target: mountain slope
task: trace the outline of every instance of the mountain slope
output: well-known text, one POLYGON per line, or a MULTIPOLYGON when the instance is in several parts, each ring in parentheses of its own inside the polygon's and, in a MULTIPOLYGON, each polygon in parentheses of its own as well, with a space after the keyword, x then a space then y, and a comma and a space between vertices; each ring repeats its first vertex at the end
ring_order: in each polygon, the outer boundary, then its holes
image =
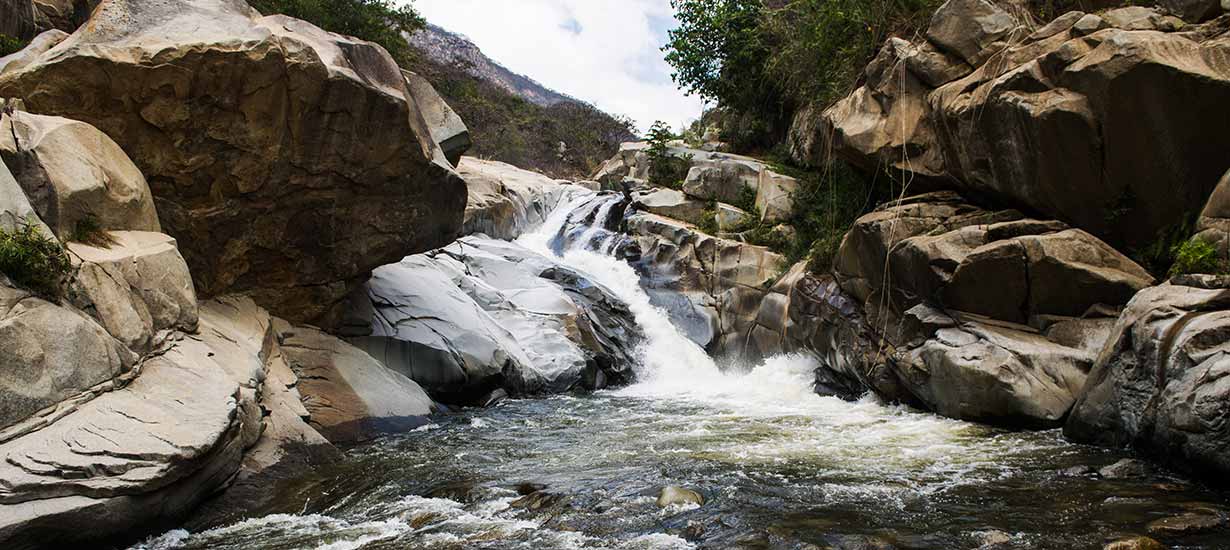
POLYGON ((514 72, 488 57, 475 44, 465 37, 429 23, 427 27, 415 33, 408 38, 408 42, 420 51, 430 60, 439 64, 460 66, 472 75, 491 83, 508 92, 540 106, 548 107, 561 102, 578 100, 545 87, 529 77, 514 72))
POLYGON ((632 122, 627 118, 610 115, 587 103, 546 88, 529 78, 515 73, 493 61, 468 39, 430 24, 427 29, 414 34, 409 41, 416 54, 404 61, 408 68, 424 76, 461 117, 469 129, 474 144, 468 155, 501 161, 559 178, 582 179, 595 172, 599 165, 618 151, 619 143, 635 139, 632 122))

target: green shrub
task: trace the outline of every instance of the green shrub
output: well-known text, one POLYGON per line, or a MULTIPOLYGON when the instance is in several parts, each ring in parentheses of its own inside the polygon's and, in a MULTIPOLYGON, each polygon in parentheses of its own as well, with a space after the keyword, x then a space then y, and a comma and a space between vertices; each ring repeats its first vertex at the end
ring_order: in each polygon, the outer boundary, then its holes
POLYGON ((72 272, 72 264, 65 249, 57 240, 43 235, 39 228, 31 220, 22 226, 11 231, 0 229, 0 272, 7 276, 14 284, 32 291, 45 297, 58 300, 63 294, 63 289, 72 272))
POLYGON ((19 51, 25 47, 27 43, 19 39, 0 33, 0 57, 8 56, 19 51))
POLYGON ((1189 274, 1223 274, 1230 273, 1230 266, 1226 265, 1226 260, 1220 257, 1214 245, 1200 238, 1193 238, 1173 247, 1173 263, 1169 271, 1170 276, 1189 274))
POLYGON ((402 33, 413 33, 424 26, 425 22, 408 2, 397 2, 390 0, 250 0, 250 4, 264 15, 281 14, 307 21, 325 30, 380 44, 400 62, 411 54, 411 50, 402 33))
POLYGON ((648 177, 649 184, 676 189, 680 189, 691 164, 685 159, 679 158, 671 154, 668 143, 678 138, 670 129, 669 125, 662 121, 656 121, 652 126, 647 136, 648 148, 646 152, 650 162, 648 177))

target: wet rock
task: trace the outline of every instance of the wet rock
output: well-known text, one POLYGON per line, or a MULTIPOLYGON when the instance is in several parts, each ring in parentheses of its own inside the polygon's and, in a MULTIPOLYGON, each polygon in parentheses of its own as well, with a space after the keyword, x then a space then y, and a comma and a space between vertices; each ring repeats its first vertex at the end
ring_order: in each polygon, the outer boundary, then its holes
POLYGON ((974 539, 979 545, 978 550, 1005 550, 1011 548, 1013 539, 1012 534, 999 530, 989 530, 974 533, 974 539))
POLYGON ((536 491, 511 502, 509 507, 524 509, 533 512, 537 512, 541 510, 559 507, 568 503, 571 499, 566 495, 552 493, 545 491, 536 491))
POLYGON ((1204 532, 1220 528, 1227 524, 1226 517, 1219 514, 1197 513, 1187 513, 1181 515, 1160 519, 1149 523, 1147 527, 1150 534, 1165 537, 1185 536, 1204 532))
POLYGON ((526 482, 517 485, 515 489, 519 495, 526 496, 536 492, 545 491, 549 486, 540 483, 526 482))
POLYGON ((1230 290, 1167 284, 1143 290, 1129 303, 1092 370, 1088 382, 1065 427, 1065 435, 1075 440, 1117 447, 1131 446, 1146 455, 1208 479, 1223 479, 1230 471, 1226 450, 1230 444, 1230 429, 1223 420, 1227 396, 1222 374, 1230 365, 1223 348, 1230 330, 1230 290))
POLYGON ((1123 459, 1113 464, 1102 468, 1098 472, 1103 478, 1110 479, 1125 479, 1142 478, 1148 476, 1152 469, 1148 464, 1142 461, 1133 459, 1123 459))
POLYGON ((243 2, 220 0, 145 2, 121 0, 102 2, 87 24, 22 68, 0 74, 0 97, 24 97, 31 111, 87 122, 116 140, 150 182, 163 230, 177 240, 202 298, 242 291, 289 320, 331 328, 344 298, 376 267, 452 241, 460 229, 466 198, 465 187, 436 145, 395 61, 378 45, 325 32, 307 23, 283 16, 262 17, 243 2))
POLYGON ((1070 477, 1074 478, 1087 477, 1098 475, 1098 470, 1089 465, 1079 465, 1060 470, 1058 473, 1059 477, 1070 477))
POLYGON ((1154 539, 1142 536, 1138 536, 1117 540, 1109 543, 1104 546, 1103 550, 1165 550, 1166 546, 1154 539))
POLYGON ((656 502, 658 506, 663 508, 674 505, 685 505, 689 504, 700 505, 704 505, 704 499, 702 495, 695 491, 675 486, 668 486, 661 489, 658 498, 656 502))

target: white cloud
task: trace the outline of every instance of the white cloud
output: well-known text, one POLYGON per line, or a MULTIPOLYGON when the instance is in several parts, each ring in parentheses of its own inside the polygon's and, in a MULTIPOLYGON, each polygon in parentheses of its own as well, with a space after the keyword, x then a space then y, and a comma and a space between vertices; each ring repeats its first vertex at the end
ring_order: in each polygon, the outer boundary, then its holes
POLYGON ((413 4, 429 21, 448 30, 466 35, 490 57, 516 72, 524 74, 557 91, 591 102, 607 112, 629 116, 644 130, 656 120, 664 120, 677 127, 698 117, 703 105, 699 98, 685 96, 670 80, 671 71, 659 49, 666 42, 666 29, 675 22, 668 0, 415 0, 413 4))

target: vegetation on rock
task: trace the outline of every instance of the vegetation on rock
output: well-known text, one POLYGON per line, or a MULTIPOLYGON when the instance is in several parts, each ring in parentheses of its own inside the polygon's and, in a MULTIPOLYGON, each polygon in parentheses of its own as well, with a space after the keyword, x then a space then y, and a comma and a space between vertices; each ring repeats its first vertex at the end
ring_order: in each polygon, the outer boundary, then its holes
POLYGON ((1173 263, 1169 272, 1170 276, 1189 274, 1223 274, 1230 273, 1230 266, 1222 259, 1214 245, 1200 238, 1192 238, 1173 247, 1173 263))
POLYGON ((281 14, 310 22, 325 30, 362 39, 380 44, 401 63, 412 52, 403 33, 412 33, 425 26, 425 21, 409 3, 401 3, 388 0, 251 0, 250 5, 265 15, 281 14))
POLYGON ((4 34, 0 34, 0 57, 8 56, 19 51, 25 47, 26 43, 21 40, 4 34))
POLYGON ((678 138, 672 131, 669 125, 662 121, 656 121, 648 132, 647 139, 649 146, 646 151, 650 162, 648 179, 649 183, 673 189, 680 189, 690 165, 688 161, 675 156, 669 150, 669 142, 678 138))
POLYGON ((76 242, 100 248, 108 248, 115 243, 115 239, 110 235, 108 231, 102 228, 97 217, 89 216, 80 220, 76 223, 68 240, 72 242, 76 242))
POLYGON ((65 282, 70 278, 72 271, 72 264, 64 247, 54 238, 44 235, 35 223, 29 221, 10 231, 0 229, 0 272, 7 276, 13 283, 50 299, 58 299, 62 296, 65 282))

